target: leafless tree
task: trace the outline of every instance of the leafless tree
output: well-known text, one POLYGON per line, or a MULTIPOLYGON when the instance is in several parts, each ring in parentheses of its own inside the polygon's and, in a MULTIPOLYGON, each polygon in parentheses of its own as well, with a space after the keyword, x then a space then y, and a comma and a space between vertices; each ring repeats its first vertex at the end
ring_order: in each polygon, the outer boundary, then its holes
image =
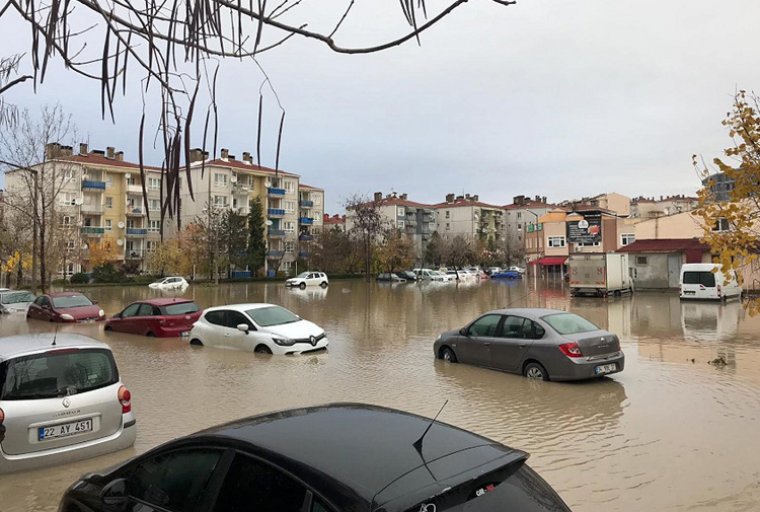
MULTIPOLYGON (((59 204, 59 198, 65 186, 73 179, 72 165, 57 158, 58 141, 76 140, 76 131, 70 116, 64 113, 61 106, 42 107, 39 120, 35 120, 27 109, 22 112, 14 129, 0 131, 0 165, 6 167, 6 190, 4 202, 12 222, 24 222, 32 226, 32 287, 36 288, 38 274, 42 291, 47 290, 51 256, 50 249, 56 245, 48 243, 63 234, 57 229, 62 209, 72 209, 73 205, 63 206, 59 204)), ((73 210, 72 215, 79 215, 73 210)))
POLYGON ((347 223, 351 223, 351 232, 361 240, 364 249, 365 271, 366 280, 369 281, 371 271, 373 248, 379 237, 387 227, 387 223, 380 210, 381 201, 376 195, 372 200, 365 196, 358 195, 354 195, 347 200, 344 205, 347 212, 347 223))
POLYGON ((22 53, 0 58, 0 127, 4 126, 9 127, 14 126, 18 119, 18 108, 13 104, 8 102, 3 95, 13 87, 33 78, 31 75, 25 75, 19 74, 19 66, 23 57, 22 53))
MULTIPOLYGON (((305 17, 302 0, 259 0, 246 2, 226 0, 204 0, 167 2, 112 0, 7 0, 0 8, 0 18, 21 21, 29 28, 31 45, 28 55, 35 85, 43 82, 51 62, 56 58, 71 72, 99 82, 102 116, 114 117, 114 103, 119 92, 126 94, 129 72, 137 70, 143 107, 139 128, 139 159, 144 184, 143 156, 147 121, 156 125, 155 142, 163 150, 161 215, 179 216, 180 174, 186 174, 190 193, 194 200, 188 157, 191 145, 191 126, 199 111, 203 121, 202 147, 212 146, 216 156, 218 116, 216 88, 221 62, 226 59, 248 60, 261 71, 262 82, 258 92, 257 158, 260 165, 264 91, 275 100, 280 116, 274 166, 278 168, 285 113, 267 75, 256 57, 273 50, 295 37, 307 39, 324 45, 335 53, 363 54, 383 51, 410 41, 420 43, 422 35, 469 0, 454 0, 429 12, 426 0, 400 0, 401 12, 410 27, 406 33, 370 46, 354 47, 339 41, 339 32, 354 11, 355 0, 345 0, 335 11, 335 24, 323 30, 312 29, 305 17), (156 108, 147 108, 155 102, 156 108)), ((490 0, 502 6, 514 4, 512 0, 490 0)), ((147 203, 147 190, 142 191, 147 203)))
MULTIPOLYGON (((456 271, 460 270, 466 265, 471 263, 476 258, 474 240, 470 237, 462 235, 457 235, 451 238, 445 238, 443 254, 443 259, 449 265, 453 266, 456 271)), ((459 278, 458 271, 457 273, 457 281, 459 278)))

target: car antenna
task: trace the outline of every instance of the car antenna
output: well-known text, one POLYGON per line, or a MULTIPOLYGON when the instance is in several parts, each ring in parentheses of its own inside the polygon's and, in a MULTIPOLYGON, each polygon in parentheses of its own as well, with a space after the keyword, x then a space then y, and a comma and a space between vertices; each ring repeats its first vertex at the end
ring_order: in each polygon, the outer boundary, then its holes
POLYGON ((444 403, 438 412, 428 425, 425 430, 422 434, 419 439, 418 439, 412 444, 420 455, 422 457, 421 449, 424 438, 443 410, 446 406, 448 402, 447 398, 444 403))
POLYGON ((54 333, 53 341, 52 342, 52 346, 56 346, 56 341, 58 329, 58 326, 56 325, 54 333))

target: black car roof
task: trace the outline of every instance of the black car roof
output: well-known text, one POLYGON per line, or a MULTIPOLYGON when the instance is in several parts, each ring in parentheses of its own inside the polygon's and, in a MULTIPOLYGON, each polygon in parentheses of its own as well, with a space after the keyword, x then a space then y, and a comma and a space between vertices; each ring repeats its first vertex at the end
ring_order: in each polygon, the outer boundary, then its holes
POLYGON ((419 453, 414 446, 432 420, 420 416, 387 408, 361 404, 329 404, 322 406, 297 409, 242 419, 199 432, 191 437, 224 439, 265 458, 307 482, 330 482, 316 488, 337 506, 350 506, 349 502, 363 502, 371 511, 383 504, 382 511, 405 510, 418 502, 483 473, 485 467, 489 471, 526 460, 528 455, 467 431, 436 421, 425 436, 419 453))

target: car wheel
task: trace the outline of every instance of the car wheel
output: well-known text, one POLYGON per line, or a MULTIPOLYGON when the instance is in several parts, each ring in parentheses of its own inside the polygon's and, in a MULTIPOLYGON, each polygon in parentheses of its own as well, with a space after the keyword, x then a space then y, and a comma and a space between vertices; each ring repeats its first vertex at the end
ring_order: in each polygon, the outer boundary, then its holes
POLYGON ((254 353, 265 354, 272 354, 272 352, 270 348, 265 345, 259 345, 255 348, 254 353))
POLYGON ((448 347, 443 347, 441 351, 441 357, 444 361, 452 363, 456 363, 457 361, 456 355, 452 349, 448 347))
POLYGON ((328 283, 327 282, 323 282, 319 285, 323 288, 327 287, 328 285, 328 283))
POLYGON ((306 284, 307 283, 303 282, 299 284, 299 288, 301 289, 305 289, 306 288, 306 284))
POLYGON ((549 380, 549 376, 544 367, 540 363, 534 362, 529 362, 525 367, 523 372, 524 376, 528 378, 540 380, 547 381, 549 380))
POLYGON ((105 331, 112 331, 112 327, 109 325, 105 325, 104 328, 105 331))
POLYGON ((155 337, 155 334, 154 333, 149 331, 150 332, 147 332, 146 336, 149 337, 155 337))
POLYGON ((194 338, 190 340, 190 345, 201 346, 203 346, 203 344, 200 339, 194 338))

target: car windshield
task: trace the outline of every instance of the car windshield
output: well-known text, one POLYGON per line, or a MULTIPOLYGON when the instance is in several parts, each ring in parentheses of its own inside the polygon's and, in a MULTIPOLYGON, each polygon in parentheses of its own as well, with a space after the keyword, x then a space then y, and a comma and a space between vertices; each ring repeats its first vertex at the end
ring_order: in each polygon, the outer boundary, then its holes
POLYGON ((575 314, 569 313, 559 313, 543 316, 542 319, 546 322, 558 333, 564 335, 574 334, 595 331, 599 330, 599 327, 587 320, 575 314))
POLYGON ((302 272, 302 273, 296 276, 298 278, 305 278, 312 272, 302 272))
POLYGON ((300 318, 288 310, 279 306, 271 306, 248 310, 246 312, 254 321, 257 325, 264 327, 273 326, 291 323, 301 320, 300 318))
POLYGON ((183 303, 177 303, 169 304, 164 307, 166 315, 181 315, 193 313, 198 312, 200 309, 198 305, 193 302, 185 302, 183 303))
POLYGON ((63 309, 84 306, 89 306, 94 304, 86 296, 82 295, 72 295, 70 296, 61 296, 52 298, 53 306, 58 309, 63 309))
POLYGON ((17 291, 15 292, 4 293, 0 295, 0 303, 5 304, 15 304, 20 303, 33 302, 35 298, 35 295, 27 291, 17 291))
POLYGON ((110 350, 100 349, 60 349, 43 353, 20 357, 3 362, 0 366, 0 400, 23 400, 52 398, 80 393, 117 383, 119 379, 115 363, 110 350))

